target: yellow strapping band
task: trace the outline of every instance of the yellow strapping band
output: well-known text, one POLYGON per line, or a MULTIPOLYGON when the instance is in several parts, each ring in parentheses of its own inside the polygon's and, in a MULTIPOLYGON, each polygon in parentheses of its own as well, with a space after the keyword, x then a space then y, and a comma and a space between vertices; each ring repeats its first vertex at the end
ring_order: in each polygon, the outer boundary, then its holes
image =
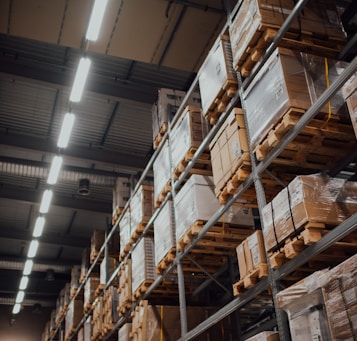
MULTIPOLYGON (((325 81, 326 87, 327 89, 330 85, 329 80, 329 73, 328 60, 325 56, 324 60, 325 62, 325 81)), ((321 129, 323 129, 327 124, 331 118, 331 104, 330 99, 327 104, 328 108, 328 116, 326 120, 322 126, 321 129)))

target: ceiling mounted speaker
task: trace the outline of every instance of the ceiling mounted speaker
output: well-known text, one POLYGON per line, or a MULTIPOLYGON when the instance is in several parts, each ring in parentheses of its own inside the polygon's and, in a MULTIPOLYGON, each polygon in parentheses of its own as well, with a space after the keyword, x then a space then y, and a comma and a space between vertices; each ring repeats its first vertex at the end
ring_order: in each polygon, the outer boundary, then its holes
POLYGON ((79 187, 77 191, 78 194, 84 196, 86 196, 90 194, 89 185, 90 183, 88 179, 80 179, 79 182, 79 187))

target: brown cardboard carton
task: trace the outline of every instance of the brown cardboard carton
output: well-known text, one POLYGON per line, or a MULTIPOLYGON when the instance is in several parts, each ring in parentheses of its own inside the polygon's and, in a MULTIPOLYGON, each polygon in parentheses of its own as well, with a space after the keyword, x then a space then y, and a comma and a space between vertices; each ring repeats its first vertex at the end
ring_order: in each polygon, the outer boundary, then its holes
POLYGON ((267 263, 264 242, 263 235, 261 230, 258 230, 248 237, 244 246, 245 250, 246 257, 247 263, 247 268, 248 272, 250 272, 257 268, 258 265, 267 263))

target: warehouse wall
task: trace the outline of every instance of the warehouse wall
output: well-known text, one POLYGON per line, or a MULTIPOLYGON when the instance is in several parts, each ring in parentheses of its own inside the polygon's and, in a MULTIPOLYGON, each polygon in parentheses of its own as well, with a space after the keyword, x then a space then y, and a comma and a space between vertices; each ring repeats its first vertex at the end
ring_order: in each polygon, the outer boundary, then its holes
POLYGON ((50 310, 42 308, 41 313, 32 313, 33 307, 24 307, 20 313, 16 316, 14 324, 11 327, 9 321, 10 321, 12 306, 4 306, 0 305, 0 341, 37 341, 41 340, 41 336, 46 322, 50 317, 50 310))

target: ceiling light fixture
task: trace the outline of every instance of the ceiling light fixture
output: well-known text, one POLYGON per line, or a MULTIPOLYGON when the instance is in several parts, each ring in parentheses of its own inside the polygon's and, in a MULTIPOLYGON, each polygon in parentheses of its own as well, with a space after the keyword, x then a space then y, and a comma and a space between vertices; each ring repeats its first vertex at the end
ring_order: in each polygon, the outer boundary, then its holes
POLYGON ((21 308, 21 304, 20 303, 16 303, 13 308, 12 313, 14 315, 18 314, 19 313, 21 308))
POLYGON ((23 272, 23 276, 26 276, 30 274, 32 270, 33 265, 33 261, 31 260, 27 260, 25 263, 24 269, 23 272))
POLYGON ((41 213, 47 213, 49 209, 51 202, 53 194, 52 190, 45 190, 43 194, 43 195, 39 211, 41 213))
POLYGON ((73 102, 79 102, 81 99, 84 88, 89 71, 91 63, 90 59, 83 56, 80 60, 79 64, 75 78, 70 96, 70 101, 73 102))
POLYGON ((66 113, 62 125, 60 135, 58 140, 57 147, 62 148, 66 148, 68 145, 69 140, 74 123, 75 116, 71 113, 66 113))
POLYGON ((21 279, 19 287, 19 290, 25 290, 27 287, 29 279, 27 276, 23 276, 21 279))
POLYGON ((34 258, 36 256, 39 244, 38 240, 32 240, 30 244, 27 257, 30 258, 34 258))
POLYGON ((107 5, 108 0, 96 0, 94 4, 89 23, 86 35, 86 39, 92 41, 96 41, 98 37, 101 25, 104 15, 105 9, 107 5))
POLYGON ((54 156, 49 173, 47 181, 47 183, 52 185, 56 183, 58 179, 59 173, 62 165, 63 159, 61 156, 54 156))
POLYGON ((18 303, 22 303, 25 295, 25 292, 21 290, 20 290, 17 295, 16 297, 16 301, 14 302, 18 303))
POLYGON ((33 237, 36 238, 40 237, 42 234, 45 222, 45 218, 41 216, 36 219, 34 230, 33 233, 33 237))

